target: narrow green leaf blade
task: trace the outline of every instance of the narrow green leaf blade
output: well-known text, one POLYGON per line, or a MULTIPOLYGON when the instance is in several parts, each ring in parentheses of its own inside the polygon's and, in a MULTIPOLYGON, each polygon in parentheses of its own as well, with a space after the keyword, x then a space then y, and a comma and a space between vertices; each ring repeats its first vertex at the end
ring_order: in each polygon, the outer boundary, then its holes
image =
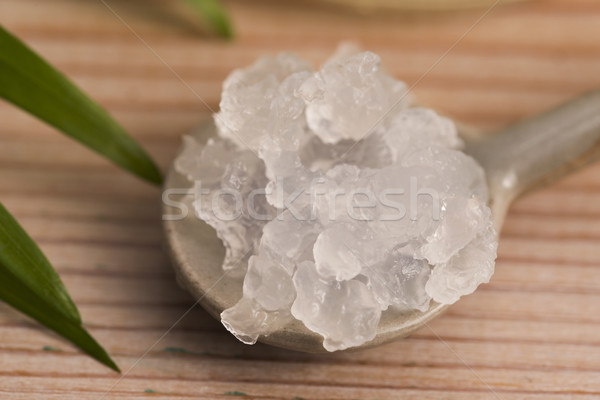
POLYGON ((105 351, 82 326, 80 316, 76 308, 57 274, 39 248, 0 202, 0 299, 67 339, 86 353, 115 371, 119 371, 118 367, 105 351))
POLYGON ((234 31, 227 12, 219 0, 182 0, 187 4, 219 35, 225 38, 231 39, 234 35, 234 31))
MULTIPOLYGON (((56 312, 61 313, 63 317, 77 323, 81 323, 81 318, 77 309, 58 275, 40 249, 0 202, 0 268, 8 271, 24 285, 39 296, 41 300, 55 308, 56 312)), ((0 288, 6 285, 0 281, 0 288)))
POLYGON ((55 311, 54 307, 50 307, 36 293, 32 291, 6 269, 0 266, 0 299, 17 309, 68 340, 93 358, 112 369, 120 373, 119 368, 106 352, 82 326, 82 325, 64 317, 64 315, 55 311))
POLYGON ((162 182, 161 173, 148 155, 106 111, 87 96, 64 76, 36 54, 17 38, 0 26, 0 97, 9 101, 104 156, 123 168, 144 179, 157 184, 162 182))

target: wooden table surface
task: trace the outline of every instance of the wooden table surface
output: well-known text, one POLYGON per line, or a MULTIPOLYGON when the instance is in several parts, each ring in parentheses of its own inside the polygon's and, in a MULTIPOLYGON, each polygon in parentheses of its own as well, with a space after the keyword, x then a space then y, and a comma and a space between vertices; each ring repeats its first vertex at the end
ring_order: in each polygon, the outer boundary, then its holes
MULTIPOLYGON (((90 329, 126 373, 118 376, 4 305, 0 305, 0 399, 126 399, 231 398, 234 394, 263 399, 594 399, 600 398, 600 164, 596 164, 514 204, 502 233, 497 268, 492 282, 453 306, 447 313, 407 339, 367 351, 316 356, 285 351, 262 345, 246 346, 238 342, 198 306, 168 331, 195 301, 177 286, 161 244, 160 189, 144 184, 7 103, 0 104, 0 198, 34 237, 59 271, 90 329)), ((227 1, 239 35, 230 44, 198 33, 197 26, 169 1, 109 1, 121 20, 99 1, 0 0, 0 21, 68 75, 111 112, 166 169, 174 157, 182 135, 210 116, 210 110, 190 91, 192 87, 213 110, 218 107, 221 83, 231 69, 246 65, 260 55, 290 49, 318 64, 344 39, 353 39, 382 56, 389 72, 415 86, 417 99, 456 119, 487 130, 504 126, 600 85, 600 3, 596 0, 555 0, 497 6, 474 27, 484 10, 439 14, 362 14, 301 2, 227 1), (464 38, 440 59, 464 33, 464 38)))

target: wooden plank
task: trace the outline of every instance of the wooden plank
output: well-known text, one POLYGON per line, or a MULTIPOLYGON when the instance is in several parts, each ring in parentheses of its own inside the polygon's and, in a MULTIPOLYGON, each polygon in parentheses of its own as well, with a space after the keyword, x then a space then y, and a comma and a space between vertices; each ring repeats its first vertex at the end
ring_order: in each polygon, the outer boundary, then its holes
MULTIPOLYGON (((584 400, 600 398, 600 164, 594 164, 550 187, 517 200, 509 213, 501 238, 496 273, 491 282, 407 339, 366 351, 324 355, 299 354, 262 345, 244 346, 197 305, 188 312, 195 300, 177 286, 161 243, 160 190, 133 178, 9 104, 0 104, 0 198, 24 225, 58 269, 80 309, 86 325, 128 373, 120 378, 5 305, 0 304, 0 399, 125 399, 230 398, 235 390, 259 399, 433 399, 584 400)), ((479 17, 484 10, 439 14, 378 13, 367 15, 301 2, 228 0, 239 36, 229 44, 198 34, 200 27, 167 0, 146 1, 142 9, 136 1, 108 2, 154 50, 149 50, 100 2, 5 0, 0 3, 0 22, 64 71, 112 113, 166 170, 179 147, 180 137, 211 115, 205 105, 156 57, 155 52, 215 110, 218 106, 222 81, 232 69, 247 65, 260 55, 289 49, 319 65, 341 40, 351 39, 380 54, 387 70, 412 85, 419 102, 482 130, 491 131, 543 110, 600 85, 600 4, 595 0, 558 0, 532 1, 496 8, 422 79, 422 75, 479 17)))

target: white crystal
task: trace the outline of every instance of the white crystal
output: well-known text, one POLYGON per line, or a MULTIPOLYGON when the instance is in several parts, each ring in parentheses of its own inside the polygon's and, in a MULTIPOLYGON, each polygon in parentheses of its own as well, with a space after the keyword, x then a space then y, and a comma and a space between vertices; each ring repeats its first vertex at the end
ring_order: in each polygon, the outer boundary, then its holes
POLYGON ((274 260, 259 256, 254 256, 249 259, 248 270, 243 285, 243 293, 245 297, 252 298, 266 311, 288 310, 295 298, 293 285, 291 277, 287 271, 282 266, 277 264, 274 260))
POLYGON ((494 271, 494 261, 497 249, 496 233, 490 220, 487 219, 483 230, 478 233, 477 237, 460 251, 446 263, 437 264, 434 268, 429 279, 426 284, 426 291, 436 302, 447 304, 455 303, 461 296, 473 293, 479 284, 488 282, 494 271))
POLYGON ((365 284, 357 280, 338 281, 325 279, 319 275, 313 263, 309 261, 305 261, 299 264, 293 279, 297 297, 292 306, 292 315, 301 321, 310 329, 320 334, 325 338, 323 344, 328 351, 340 350, 359 345, 374 338, 377 325, 379 321, 381 312, 379 306, 372 293, 365 284))
POLYGON ((391 251, 387 259, 368 268, 365 268, 363 273, 368 279, 368 284, 373 294, 383 310, 387 309, 390 306, 407 310, 414 309, 425 311, 429 307, 430 296, 422 289, 430 277, 431 269, 428 263, 424 260, 419 260, 414 258, 409 255, 402 254, 401 250, 391 251))
POLYGON ((244 296, 232 307, 224 311, 221 315, 223 325, 241 341, 247 344, 254 344, 260 335, 266 335, 283 327, 290 320, 291 316, 289 310, 283 311, 267 311, 263 309, 257 301, 251 298, 244 296))
POLYGON ((324 278, 334 278, 339 281, 349 280, 355 277, 360 273, 362 268, 366 263, 358 253, 364 246, 360 233, 354 225, 347 223, 341 223, 339 224, 334 224, 322 231, 314 243, 313 252, 317 272, 324 278))
POLYGON ((335 143, 342 139, 348 139, 359 140, 376 128, 381 119, 385 117, 387 113, 406 104, 408 100, 408 94, 404 83, 394 80, 380 71, 380 57, 370 52, 364 52, 343 59, 335 58, 325 65, 323 69, 307 80, 300 87, 300 93, 307 103, 306 110, 306 118, 310 129, 326 143, 335 143))
POLYGON ((312 69, 309 64, 290 54, 283 53, 276 57, 263 57, 248 68, 236 70, 224 81, 220 110, 215 116, 215 122, 219 130, 220 136, 231 140, 241 146, 248 147, 255 151, 259 148, 261 136, 272 131, 276 136, 278 126, 286 129, 296 116, 300 116, 303 110, 303 104, 299 102, 293 106, 286 108, 285 104, 293 104, 293 96, 288 96, 289 91, 280 92, 286 88, 285 79, 294 81, 294 74, 299 73, 302 77, 312 69))
POLYGON ((427 311, 431 299, 449 305, 491 278, 496 254, 496 237, 488 204, 484 172, 474 160, 459 150, 463 145, 452 122, 429 109, 412 107, 405 85, 382 72, 379 57, 370 52, 358 53, 346 46, 316 73, 307 63, 290 54, 263 58, 247 68, 234 71, 224 83, 220 112, 214 115, 219 134, 204 146, 191 137, 184 138, 184 149, 174 164, 176 169, 194 183, 196 214, 214 228, 227 249, 223 268, 243 276, 243 297, 220 315, 225 327, 247 344, 282 328, 295 318, 323 337, 323 346, 331 352, 360 345, 374 338, 382 312, 389 309, 427 311))

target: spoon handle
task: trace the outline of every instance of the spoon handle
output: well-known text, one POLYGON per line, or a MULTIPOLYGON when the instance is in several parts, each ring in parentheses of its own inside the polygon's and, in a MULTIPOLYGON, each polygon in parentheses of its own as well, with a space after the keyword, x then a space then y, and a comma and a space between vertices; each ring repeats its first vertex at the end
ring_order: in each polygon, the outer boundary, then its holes
POLYGON ((582 167, 600 158, 600 90, 596 90, 566 103, 542 114, 525 120, 492 135, 467 142, 466 152, 473 156, 485 169, 491 193, 498 199, 502 199, 502 205, 496 204, 494 208, 501 207, 506 209, 514 198, 528 191, 554 182, 561 177, 582 167))

